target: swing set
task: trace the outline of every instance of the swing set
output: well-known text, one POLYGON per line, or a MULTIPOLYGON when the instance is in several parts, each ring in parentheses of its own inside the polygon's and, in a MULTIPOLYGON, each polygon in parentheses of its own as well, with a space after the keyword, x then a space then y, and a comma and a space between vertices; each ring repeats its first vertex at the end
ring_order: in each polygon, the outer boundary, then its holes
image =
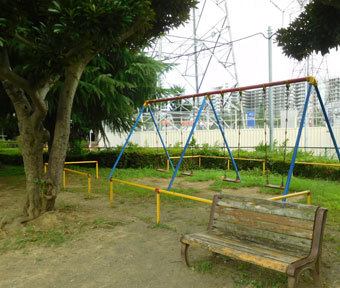
MULTIPOLYGON (((285 185, 283 185, 284 178, 282 178, 282 182, 280 186, 269 183, 269 176, 267 172, 267 182, 266 187, 284 189, 284 195, 287 195, 292 177, 301 136, 312 88, 314 86, 318 99, 336 151, 339 160, 340 162, 340 154, 335 137, 326 112, 316 81, 314 77, 309 76, 301 78, 287 80, 268 83, 237 88, 233 88, 194 94, 167 98, 148 100, 145 102, 138 115, 131 131, 108 177, 109 181, 110 180, 135 129, 143 113, 147 109, 149 112, 153 122, 169 163, 173 171, 173 174, 167 190, 170 190, 176 177, 188 147, 189 146, 199 119, 206 104, 209 103, 212 109, 222 136, 224 141, 224 161, 226 161, 226 150, 228 151, 229 157, 236 173, 236 179, 229 179, 225 173, 223 180, 226 181, 240 183, 241 179, 236 163, 229 146, 224 131, 224 116, 223 112, 224 98, 225 93, 239 92, 240 104, 242 104, 242 92, 248 90, 263 88, 263 95, 264 107, 266 107, 266 88, 281 85, 286 85, 286 114, 284 150, 284 161, 286 160, 287 146, 286 147, 287 137, 287 131, 289 92, 290 83, 308 82, 308 88, 304 106, 295 145, 293 154, 288 174, 285 185), (163 139, 158 126, 152 109, 152 105, 157 103, 173 101, 181 101, 185 99, 192 99, 194 104, 197 97, 204 97, 196 115, 195 114, 195 108, 193 105, 193 120, 192 127, 176 167, 175 168, 169 154, 165 143, 163 139), (220 120, 212 100, 212 96, 221 95, 222 106, 221 104, 222 124, 220 120)), ((268 163, 266 119, 264 120, 265 139, 265 148, 266 154, 264 163, 268 163)), ((239 157, 240 147, 241 123, 238 124, 238 159, 239 157)), ((193 176, 193 169, 190 173, 186 172, 181 174, 185 175, 193 176)), ((169 172, 159 168, 157 170, 163 172, 169 172)), ((181 113, 181 125, 182 123, 182 109, 180 105, 181 113)), ((192 146, 192 159, 194 158, 192 146)), ((241 108, 239 112, 241 115, 241 108)))

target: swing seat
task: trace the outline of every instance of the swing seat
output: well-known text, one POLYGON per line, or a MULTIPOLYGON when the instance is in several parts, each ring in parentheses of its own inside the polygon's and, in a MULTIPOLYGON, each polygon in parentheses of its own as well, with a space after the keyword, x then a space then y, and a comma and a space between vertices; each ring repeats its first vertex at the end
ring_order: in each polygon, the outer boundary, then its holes
POLYGON ((156 171, 166 173, 169 171, 166 169, 157 168, 156 171))
POLYGON ((276 189, 279 189, 284 190, 285 188, 285 186, 270 184, 266 184, 264 187, 276 189))
POLYGON ((240 183, 240 180, 236 178, 237 179, 233 179, 225 177, 224 176, 223 181, 229 182, 240 183))
POLYGON ((191 172, 182 172, 181 175, 188 176, 193 176, 195 175, 191 172))

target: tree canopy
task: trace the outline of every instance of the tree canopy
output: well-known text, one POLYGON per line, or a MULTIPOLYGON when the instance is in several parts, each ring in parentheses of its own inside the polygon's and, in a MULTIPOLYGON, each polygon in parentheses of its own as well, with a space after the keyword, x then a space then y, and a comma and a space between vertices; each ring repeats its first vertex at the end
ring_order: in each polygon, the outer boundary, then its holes
POLYGON ((312 54, 314 52, 319 52, 323 55, 329 52, 330 49, 339 47, 340 43, 340 4, 338 0, 315 0, 305 6, 305 11, 301 13, 297 19, 290 24, 288 28, 282 28, 277 31, 277 35, 278 45, 282 47, 284 54, 297 60, 301 60, 312 54))
MULTIPOLYGON (((127 49, 131 52, 136 52, 148 45, 157 37, 174 27, 178 26, 189 18, 190 9, 196 4, 196 0, 86 0, 82 1, 72 0, 1 0, 0 23, 0 80, 15 109, 21 138, 20 145, 24 162, 26 176, 27 200, 24 209, 24 215, 31 219, 38 217, 41 212, 53 209, 56 197, 61 187, 62 172, 69 138, 72 107, 80 79, 89 62, 94 67, 88 69, 87 73, 96 73, 96 61, 110 58, 110 55, 117 57, 127 49), (51 108, 53 102, 56 110, 52 148, 49 154, 49 162, 47 174, 43 175, 42 155, 44 143, 50 139, 50 133, 44 126, 44 121, 51 108), (53 101, 48 101, 48 97, 52 97, 53 101)), ((133 90, 134 83, 130 83, 128 79, 108 77, 111 69, 114 75, 119 75, 119 66, 107 65, 103 72, 93 75, 100 86, 109 85, 104 89, 113 89, 108 83, 116 83, 119 88, 117 95, 127 94, 133 90)), ((120 95, 115 102, 118 108, 120 103, 128 100, 120 95)), ((130 94, 128 98, 135 103, 138 93, 130 94)), ((81 83, 81 89, 88 90, 90 86, 81 83)), ((90 105, 92 99, 88 98, 86 105, 90 105)), ((97 91, 97 96, 102 94, 97 91)))
MULTIPOLYGON (((78 140, 87 139, 90 131, 100 132, 102 137, 106 138, 105 129, 117 132, 125 132, 130 130, 133 124, 136 110, 141 107, 146 100, 172 95, 180 92, 180 88, 174 87, 167 89, 158 86, 159 75, 169 70, 170 66, 148 57, 141 52, 131 52, 127 49, 118 52, 102 54, 89 63, 84 72, 79 84, 75 97, 71 118, 71 128, 70 143, 78 140)), ((50 103, 50 112, 45 121, 45 125, 53 135, 53 124, 55 123, 56 113, 55 94, 59 91, 55 91, 46 97, 50 103)))

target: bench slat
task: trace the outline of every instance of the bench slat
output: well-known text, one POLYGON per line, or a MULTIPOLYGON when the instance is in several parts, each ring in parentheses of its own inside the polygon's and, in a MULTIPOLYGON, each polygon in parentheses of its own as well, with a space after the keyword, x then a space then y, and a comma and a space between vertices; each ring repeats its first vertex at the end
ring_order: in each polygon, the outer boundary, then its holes
POLYGON ((298 219, 290 217, 286 217, 270 214, 259 213, 256 211, 251 211, 240 209, 235 209, 221 206, 217 206, 215 210, 217 214, 215 212, 214 218, 218 219, 219 218, 225 217, 230 215, 241 220, 248 220, 271 223, 274 224, 283 225, 296 228, 297 229, 301 228, 301 229, 312 232, 314 228, 314 221, 298 219))
POLYGON ((311 246, 311 240, 274 232, 270 231, 256 229, 256 228, 237 225, 230 223, 223 223, 222 221, 214 223, 212 232, 216 234, 223 234, 227 236, 250 241, 268 246, 274 248, 279 247, 293 255, 301 251, 304 253, 309 253, 311 246))
POLYGON ((182 242, 193 246, 205 248, 213 252, 244 261, 282 272, 286 272, 288 265, 301 258, 285 254, 279 251, 271 249, 249 242, 235 240, 218 236, 207 232, 193 234, 186 235, 182 238, 182 242))
POLYGON ((252 227, 259 230, 272 231, 277 233, 284 234, 301 238, 312 239, 313 229, 313 222, 311 221, 273 215, 260 213, 238 209, 231 209, 220 206, 215 210, 214 219, 215 223, 222 221, 226 225, 229 223, 248 227, 252 227))
POLYGON ((317 206, 298 204, 294 203, 294 205, 289 203, 272 201, 273 200, 267 200, 251 198, 238 197, 226 195, 223 195, 216 205, 219 206, 230 207, 242 209, 255 212, 289 217, 300 219, 309 220, 314 221, 315 213, 318 208, 317 206))

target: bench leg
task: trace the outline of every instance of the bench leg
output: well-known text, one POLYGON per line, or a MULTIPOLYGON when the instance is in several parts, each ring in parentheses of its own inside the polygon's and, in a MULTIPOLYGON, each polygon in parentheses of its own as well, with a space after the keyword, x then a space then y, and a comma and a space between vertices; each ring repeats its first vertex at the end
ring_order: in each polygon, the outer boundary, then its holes
POLYGON ((320 286, 321 288, 322 278, 322 274, 321 261, 321 257, 319 257, 315 264, 315 268, 311 270, 311 273, 312 277, 316 284, 320 286))
POLYGON ((189 264, 187 252, 188 252, 189 244, 182 243, 181 252, 182 259, 185 264, 189 267, 190 267, 190 264, 189 264))
POLYGON ((291 288, 295 288, 297 283, 297 281, 296 277, 290 276, 288 276, 288 286, 286 287, 291 288))

